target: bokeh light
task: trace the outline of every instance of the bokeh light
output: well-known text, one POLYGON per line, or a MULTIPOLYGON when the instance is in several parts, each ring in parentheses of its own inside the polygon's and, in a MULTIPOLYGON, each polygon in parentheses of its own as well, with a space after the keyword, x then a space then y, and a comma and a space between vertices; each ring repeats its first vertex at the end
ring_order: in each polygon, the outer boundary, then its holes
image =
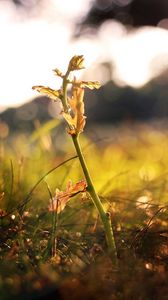
MULTIPOLYGON (((34 85, 38 84, 49 85, 56 88, 61 84, 56 81, 52 73, 52 69, 58 67, 64 71, 68 61, 73 54, 83 54, 86 59, 86 66, 89 70, 83 72, 82 76, 92 79, 100 78, 102 85, 111 79, 119 86, 129 85, 136 88, 143 86, 147 82, 167 69, 168 65, 167 57, 168 53, 168 19, 164 19, 159 22, 157 27, 145 27, 134 29, 129 28, 118 21, 112 20, 105 21, 96 32, 87 30, 84 34, 77 39, 73 38, 76 24, 84 18, 90 9, 92 2, 91 0, 74 0, 70 1, 64 0, 41 0, 37 6, 37 1, 33 0, 29 4, 30 9, 17 8, 10 0, 2 0, 0 3, 0 34, 1 38, 0 61, 0 76, 1 80, 0 99, 0 108, 19 105, 31 99, 36 96, 35 92, 30 88, 34 85), (107 73, 107 69, 97 67, 107 62, 111 62, 111 72, 107 73), (92 78, 93 72, 96 76, 92 78)), ((112 5, 125 6, 131 3, 131 0, 112 0, 96 2, 107 7, 112 5)), ((26 2, 22 0, 23 4, 27 6, 26 2)))

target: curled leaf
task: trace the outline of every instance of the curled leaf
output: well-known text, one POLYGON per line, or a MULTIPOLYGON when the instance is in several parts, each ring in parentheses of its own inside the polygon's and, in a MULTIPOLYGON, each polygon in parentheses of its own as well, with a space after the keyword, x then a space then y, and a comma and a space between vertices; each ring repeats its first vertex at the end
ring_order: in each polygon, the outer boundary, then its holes
POLYGON ((68 133, 72 135, 81 133, 83 130, 85 125, 85 121, 86 117, 84 115, 84 104, 83 100, 84 94, 84 89, 77 87, 73 86, 72 91, 72 98, 68 100, 71 109, 71 113, 67 112, 69 113, 62 112, 63 116, 67 122, 69 126, 68 133))
POLYGON ((50 198, 49 211, 56 211, 57 213, 58 214, 64 210, 64 209, 71 197, 75 196, 76 194, 86 192, 86 188, 87 186, 85 181, 83 180, 80 181, 73 185, 71 180, 69 180, 65 191, 61 191, 58 189, 57 188, 54 196, 52 200, 50 198))
POLYGON ((59 101, 58 100, 59 97, 61 100, 62 95, 62 91, 61 89, 57 90, 51 89, 50 87, 38 86, 33 86, 32 89, 37 91, 42 94, 49 97, 50 98, 55 101, 59 101))
POLYGON ((72 57, 69 63, 68 70, 71 71, 80 70, 85 68, 83 64, 84 62, 84 56, 82 55, 76 55, 72 57))

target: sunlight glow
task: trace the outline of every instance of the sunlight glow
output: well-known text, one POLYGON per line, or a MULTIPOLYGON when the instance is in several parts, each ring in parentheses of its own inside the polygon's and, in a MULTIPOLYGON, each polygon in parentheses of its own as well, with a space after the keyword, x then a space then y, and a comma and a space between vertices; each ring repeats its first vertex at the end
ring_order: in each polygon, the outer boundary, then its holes
POLYGON ((110 23, 108 20, 108 26, 103 26, 102 34, 100 36, 102 43, 108 49, 108 53, 106 50, 107 59, 111 60, 114 66, 113 79, 117 84, 122 85, 127 84, 134 87, 139 87, 143 85, 149 81, 152 77, 159 75, 162 71, 168 67, 168 61, 160 58, 167 54, 168 54, 168 31, 160 28, 146 27, 132 31, 129 33, 127 33, 125 28, 119 23, 111 21, 110 23), (116 36, 116 30, 119 33, 116 36), (160 56, 159 61, 156 59, 160 56), (113 32, 115 27, 115 35, 113 32))
MULTIPOLYGON (((69 22, 69 15, 67 14, 68 18, 63 19, 63 4, 70 2, 68 1, 48 1, 44 0, 38 16, 34 13, 28 17, 30 18, 20 19, 16 7, 7 0, 0 3, 0 34, 1 38, 0 61, 0 77, 1 81, 0 98, 0 108, 7 107, 11 105, 17 106, 35 96, 35 92, 32 90, 32 86, 36 84, 47 84, 51 86, 53 85, 57 88, 55 79, 51 71, 56 67, 59 67, 65 70, 67 63, 71 56, 69 52, 71 34, 75 23, 69 22)), ((84 2, 84 0, 73 0, 71 3, 71 16, 76 19, 86 13, 89 8, 90 0, 84 2), (79 14, 79 3, 80 5, 81 14, 79 14)))
POLYGON ((115 81, 118 85, 129 85, 135 87, 140 87, 159 74, 168 67, 168 31, 162 27, 167 26, 167 19, 160 23, 157 28, 147 27, 137 30, 128 31, 125 26, 116 21, 107 21, 102 24, 97 35, 91 36, 84 36, 76 40, 72 40, 72 34, 75 27, 75 23, 79 21, 85 16, 89 9, 92 1, 90 0, 47 0, 43 0, 38 12, 34 9, 27 16, 25 12, 20 14, 14 4, 7 0, 0 1, 0 34, 1 38, 0 61, 0 77, 1 81, 0 96, 0 108, 21 104, 36 96, 36 94, 31 88, 33 85, 40 84, 58 88, 61 83, 53 75, 52 70, 57 67, 65 71, 69 59, 75 54, 84 54, 86 61, 86 67, 91 69, 82 75, 93 80, 100 79, 103 85, 108 79, 108 73, 102 73, 103 69, 98 70, 98 64, 110 61, 112 66, 111 79, 115 81), (94 78, 89 76, 94 74, 94 78))

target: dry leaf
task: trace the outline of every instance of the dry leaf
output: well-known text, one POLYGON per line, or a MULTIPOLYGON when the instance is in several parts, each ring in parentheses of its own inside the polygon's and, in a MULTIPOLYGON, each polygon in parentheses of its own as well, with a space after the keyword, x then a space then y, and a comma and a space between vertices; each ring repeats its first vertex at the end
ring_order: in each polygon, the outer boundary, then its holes
POLYGON ((81 81, 80 83, 80 87, 83 88, 88 87, 86 88, 93 89, 98 89, 102 86, 101 85, 99 81, 81 81))
POLYGON ((62 94, 62 90, 56 90, 49 88, 51 87, 37 86, 33 86, 32 89, 33 89, 44 95, 48 96, 50 98, 55 101, 59 101, 58 100, 59 97, 61 100, 62 94))
POLYGON ((84 94, 84 89, 74 86, 73 85, 72 92, 72 98, 68 100, 71 109, 71 113, 67 113, 63 112, 63 116, 67 122, 69 126, 68 132, 72 135, 80 133, 83 131, 85 125, 85 121, 86 117, 84 115, 84 104, 83 100, 84 94))
POLYGON ((73 85, 73 86, 83 88, 88 88, 93 90, 94 89, 98 89, 102 86, 101 85, 99 81, 77 81, 75 77, 74 78, 73 80, 69 80, 67 81, 73 85))
POLYGON ((76 55, 72 57, 69 63, 68 70, 71 71, 79 70, 84 69, 84 65, 83 64, 84 60, 84 56, 82 55, 76 55))
POLYGON ((73 186, 71 179, 68 183, 65 191, 61 191, 58 189, 57 188, 54 196, 52 200, 50 200, 49 209, 49 211, 57 211, 58 214, 63 211, 67 203, 70 199, 72 197, 81 192, 85 192, 87 186, 85 181, 84 180, 80 181, 73 186))
POLYGON ((57 68, 53 70, 56 75, 62 78, 64 77, 63 73, 57 68))

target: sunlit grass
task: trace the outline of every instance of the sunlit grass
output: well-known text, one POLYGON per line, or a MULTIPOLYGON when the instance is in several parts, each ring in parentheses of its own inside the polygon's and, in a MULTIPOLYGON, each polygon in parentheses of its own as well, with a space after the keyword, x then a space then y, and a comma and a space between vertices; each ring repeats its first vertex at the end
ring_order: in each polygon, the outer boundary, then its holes
MULTIPOLYGON (((84 178, 76 158, 57 168, 42 180, 30 196, 26 205, 22 205, 33 187, 43 175, 56 166, 75 155, 72 144, 66 140, 66 136, 59 135, 59 126, 38 136, 35 141, 31 140, 32 135, 16 134, 1 140, 0 153, 0 182, 1 224, 1 266, 2 274, 0 278, 1 290, 4 300, 26 292, 37 293, 50 286, 60 286, 63 279, 67 276, 75 276, 99 258, 104 255, 106 249, 103 237, 103 230, 96 211, 89 197, 79 194, 70 200, 65 210, 58 216, 55 235, 56 249, 56 255, 52 257, 52 230, 53 214, 48 210, 50 196, 49 189, 53 196, 56 188, 65 190, 67 182, 70 178, 74 183, 84 178), (29 277, 30 287, 25 286, 29 277), (47 283, 43 286, 45 279, 47 283)), ((144 270, 150 266, 151 270, 164 274, 164 270, 160 271, 167 256, 166 244, 162 234, 166 231, 168 223, 167 215, 168 171, 167 165, 168 159, 168 142, 166 129, 158 130, 148 126, 140 125, 133 129, 126 127, 111 128, 111 134, 107 137, 105 128, 106 140, 103 136, 84 135, 81 140, 83 150, 100 197, 105 207, 112 213, 114 221, 114 229, 118 250, 122 260, 126 252, 129 257, 133 251, 138 261, 138 255, 143 258, 144 262, 140 263, 144 270)))

